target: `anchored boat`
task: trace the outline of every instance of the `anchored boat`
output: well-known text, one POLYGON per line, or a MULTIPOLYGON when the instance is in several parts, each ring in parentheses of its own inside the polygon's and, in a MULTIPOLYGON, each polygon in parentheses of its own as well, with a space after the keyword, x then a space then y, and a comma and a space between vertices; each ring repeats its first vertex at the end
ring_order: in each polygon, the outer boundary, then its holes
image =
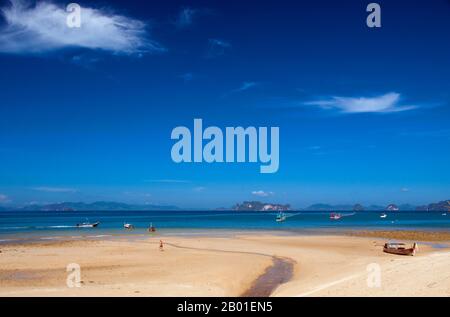
POLYGON ((134 225, 133 225, 129 223, 124 223, 124 228, 130 230, 134 229, 134 225))
POLYGON ((93 228, 97 227, 100 223, 100 222, 91 223, 87 220, 86 222, 77 224, 76 227, 81 228, 93 228))
POLYGON ((149 228, 148 229, 149 232, 155 232, 156 230, 156 229, 153 225, 153 223, 151 223, 149 228))
POLYGON ((342 218, 342 215, 338 213, 331 213, 330 215, 330 219, 333 220, 338 220, 342 218))
POLYGON ((284 222, 286 220, 286 216, 283 212, 279 212, 276 218, 276 222, 284 222))

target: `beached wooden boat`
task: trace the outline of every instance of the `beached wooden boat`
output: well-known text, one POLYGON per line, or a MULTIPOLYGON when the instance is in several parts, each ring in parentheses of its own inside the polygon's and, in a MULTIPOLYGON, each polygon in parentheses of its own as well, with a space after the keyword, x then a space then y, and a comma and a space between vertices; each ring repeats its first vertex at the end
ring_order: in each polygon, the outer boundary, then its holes
POLYGON ((406 248, 406 247, 404 243, 386 243, 383 248, 383 252, 393 254, 399 255, 414 256, 418 248, 416 243, 413 244, 412 248, 406 248))

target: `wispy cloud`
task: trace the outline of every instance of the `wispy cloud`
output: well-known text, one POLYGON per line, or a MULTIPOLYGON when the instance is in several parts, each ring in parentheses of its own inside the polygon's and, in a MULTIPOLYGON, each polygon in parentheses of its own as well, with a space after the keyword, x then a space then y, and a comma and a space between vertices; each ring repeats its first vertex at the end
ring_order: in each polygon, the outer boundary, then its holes
POLYGON ((183 7, 185 8, 181 8, 176 19, 174 23, 177 28, 185 28, 193 24, 195 18, 199 15, 200 11, 201 10, 191 8, 189 7, 183 7))
POLYGON ((179 184, 185 183, 189 183, 191 182, 187 180, 171 179, 147 179, 149 180, 144 180, 144 182, 149 183, 181 183, 179 184))
POLYGON ((410 130, 401 132, 399 135, 403 137, 407 137, 428 138, 428 137, 435 138, 450 138, 450 129, 440 129, 438 130, 432 130, 412 131, 410 130))
POLYGON ((318 106, 324 109, 335 109, 345 113, 389 113, 406 111, 415 109, 418 107, 414 105, 400 105, 400 93, 391 92, 386 94, 374 97, 345 97, 335 96, 320 100, 305 102, 304 105, 309 105, 318 106))
POLYGON ((206 190, 206 187, 200 186, 199 186, 192 189, 196 192, 202 192, 206 190))
POLYGON ((405 187, 403 188, 401 188, 401 192, 404 192, 405 193, 410 191, 410 189, 405 187))
POLYGON ((212 58, 224 55, 228 50, 232 48, 232 45, 228 42, 224 40, 220 39, 209 39, 208 42, 208 48, 207 55, 206 55, 208 58, 212 58))
POLYGON ((232 91, 235 92, 242 92, 250 89, 258 85, 258 83, 254 82, 244 82, 240 87, 232 91))
POLYGON ((240 87, 239 87, 228 92, 223 95, 223 97, 225 97, 232 94, 239 93, 246 91, 255 87, 258 86, 258 83, 254 82, 243 82, 240 87))
POLYGON ((185 73, 179 76, 184 82, 188 82, 193 80, 194 78, 194 74, 190 72, 186 73, 185 73))
POLYGON ((31 188, 36 191, 37 191, 53 193, 73 193, 77 192, 77 190, 73 188, 55 187, 48 187, 42 186, 44 187, 37 187, 31 188))
POLYGON ((258 190, 256 191, 252 191, 252 195, 254 195, 260 197, 268 197, 274 195, 274 193, 272 192, 267 192, 262 190, 258 190))
POLYGON ((4 203, 9 202, 9 198, 8 196, 4 194, 0 194, 0 203, 4 203))
POLYGON ((137 198, 151 198, 152 196, 152 194, 143 192, 137 192, 129 191, 125 191, 123 194, 127 196, 129 196, 137 198))
POLYGON ((93 64, 94 65, 101 60, 99 58, 95 56, 91 56, 87 54, 78 54, 80 55, 76 55, 71 58, 70 62, 76 65, 89 69, 93 68, 93 64))
POLYGON ((81 7, 81 28, 69 28, 66 23, 68 13, 63 5, 58 5, 45 1, 41 1, 33 5, 23 0, 10 0, 11 4, 0 9, 6 23, 0 30, 0 52, 18 54, 41 53, 75 47, 108 51, 117 54, 129 54, 159 52, 166 50, 156 42, 150 39, 147 30, 147 26, 144 22, 124 16, 110 13, 103 9, 97 9, 81 7))

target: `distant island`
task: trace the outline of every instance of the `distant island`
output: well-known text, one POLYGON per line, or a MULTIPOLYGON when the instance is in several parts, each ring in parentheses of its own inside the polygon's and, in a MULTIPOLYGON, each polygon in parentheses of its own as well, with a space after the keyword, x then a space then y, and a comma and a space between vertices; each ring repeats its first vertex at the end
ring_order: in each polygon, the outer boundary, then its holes
POLYGON ((450 200, 446 200, 436 203, 432 203, 427 205, 421 206, 416 206, 409 204, 403 204, 399 205, 392 203, 386 206, 372 205, 366 207, 358 203, 354 205, 340 205, 318 204, 314 204, 308 207, 300 210, 311 211, 392 211, 390 212, 397 211, 450 211, 450 200))
POLYGON ((286 211, 290 210, 290 205, 288 204, 284 205, 280 204, 268 203, 264 203, 257 201, 245 201, 241 204, 239 204, 239 203, 232 207, 232 210, 241 211, 286 211))
POLYGON ((421 211, 446 211, 450 212, 450 200, 447 200, 436 203, 434 203, 424 206, 420 206, 416 208, 416 210, 421 211))
MULTIPOLYGON (((364 206, 359 203, 353 205, 349 204, 344 204, 336 205, 321 203, 311 205, 305 208, 292 208, 290 204, 271 203, 258 201, 246 201, 236 204, 230 208, 217 208, 216 211, 226 210, 239 211, 287 211, 291 210, 328 212, 335 211, 387 211, 391 212, 400 211, 429 211, 450 212, 450 200, 446 200, 435 203, 431 203, 427 205, 415 206, 408 204, 401 204, 399 205, 392 203, 386 206, 374 205, 364 206)), ((100 201, 90 203, 78 202, 66 202, 38 205, 40 204, 32 204, 24 206, 0 206, 0 211, 61 211, 67 212, 74 211, 162 211, 185 210, 197 210, 194 208, 184 209, 172 205, 130 204, 118 202, 100 201)))
MULTIPOLYGON (((372 205, 365 207, 361 204, 349 205, 343 204, 339 205, 335 205, 320 203, 311 205, 305 208, 299 208, 294 210, 309 211, 322 211, 326 212, 333 211, 388 211, 392 212, 399 211, 441 211, 450 212, 450 200, 446 200, 437 203, 433 203, 422 206, 415 206, 408 204, 397 205, 393 203, 386 206, 372 205)), ((240 211, 285 211, 292 210, 289 204, 283 204, 265 203, 258 201, 244 201, 243 203, 239 203, 233 206, 231 210, 240 211)))

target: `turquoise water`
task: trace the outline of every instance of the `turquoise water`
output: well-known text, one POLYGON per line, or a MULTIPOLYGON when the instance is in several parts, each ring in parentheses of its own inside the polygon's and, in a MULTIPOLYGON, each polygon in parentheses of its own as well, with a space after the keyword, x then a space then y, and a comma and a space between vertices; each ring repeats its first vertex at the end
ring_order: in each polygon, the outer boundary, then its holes
POLYGON ((257 212, 215 211, 154 211, 60 212, 34 212, 12 211, 10 212, 0 212, 0 243, 13 240, 34 239, 51 239, 57 237, 101 237, 120 234, 146 234, 146 230, 152 222, 157 229, 157 234, 199 235, 214 232, 218 234, 256 230, 275 231, 280 233, 299 232, 332 231, 354 229, 363 229, 396 230, 400 229, 435 230, 450 230, 450 215, 444 216, 439 212, 398 212, 388 213, 387 218, 380 218, 380 213, 376 212, 341 213, 345 216, 338 220, 329 220, 329 213, 319 212, 290 212, 285 222, 279 223, 275 222, 276 213, 257 212), (87 217, 91 222, 100 221, 99 228, 85 229, 76 228, 76 223, 85 222, 87 217), (131 231, 124 230, 122 226, 125 222, 133 224, 137 229, 131 231))

